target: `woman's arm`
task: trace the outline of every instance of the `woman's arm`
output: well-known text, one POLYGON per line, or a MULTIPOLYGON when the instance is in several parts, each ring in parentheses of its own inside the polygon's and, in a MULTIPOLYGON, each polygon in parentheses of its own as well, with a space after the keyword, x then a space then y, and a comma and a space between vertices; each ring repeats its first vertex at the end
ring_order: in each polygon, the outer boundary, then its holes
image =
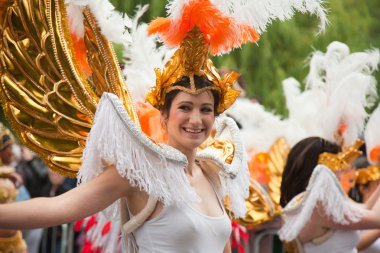
POLYGON ((331 218, 326 215, 321 215, 321 225, 328 228, 335 229, 346 229, 355 230, 376 229, 380 229, 380 198, 378 198, 373 206, 371 210, 362 210, 364 211, 364 215, 359 221, 355 223, 341 224, 334 222, 331 218))
POLYGON ((380 236, 380 230, 370 230, 368 231, 363 231, 360 236, 360 240, 357 246, 357 250, 360 251, 365 249, 372 245, 380 236))
POLYGON ((377 200, 379 199, 380 195, 380 184, 376 189, 371 195, 365 203, 364 203, 367 208, 368 209, 372 209, 374 206, 377 200))
POLYGON ((8 204, 0 205, 0 228, 11 229, 46 227, 72 222, 91 215, 104 209, 118 199, 126 195, 130 188, 128 180, 121 177, 113 166, 110 166, 100 175, 87 183, 56 197, 50 198, 37 198, 27 201, 8 204))
POLYGON ((231 253, 232 251, 231 250, 230 241, 228 241, 223 251, 223 253, 231 253))

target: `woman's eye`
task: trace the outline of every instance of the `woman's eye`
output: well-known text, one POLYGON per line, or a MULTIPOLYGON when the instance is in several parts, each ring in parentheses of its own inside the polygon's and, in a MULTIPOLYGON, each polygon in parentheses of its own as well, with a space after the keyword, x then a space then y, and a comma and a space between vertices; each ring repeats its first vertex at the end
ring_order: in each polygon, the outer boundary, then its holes
POLYGON ((207 112, 208 113, 213 111, 213 109, 208 107, 204 107, 206 108, 202 108, 202 112, 207 112))
POLYGON ((186 111, 191 109, 190 106, 183 105, 179 107, 179 109, 184 110, 186 111))

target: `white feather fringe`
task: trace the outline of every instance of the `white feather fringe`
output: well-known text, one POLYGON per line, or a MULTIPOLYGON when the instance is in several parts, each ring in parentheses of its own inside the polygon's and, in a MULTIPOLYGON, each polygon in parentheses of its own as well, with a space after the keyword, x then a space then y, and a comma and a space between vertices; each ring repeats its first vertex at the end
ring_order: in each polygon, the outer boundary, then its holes
POLYGON ((319 206, 319 203, 323 208, 323 213, 327 215, 334 223, 345 225, 343 224, 357 223, 365 215, 366 211, 361 206, 354 203, 349 200, 342 189, 338 180, 330 169, 323 165, 317 165, 311 177, 306 191, 297 196, 283 209, 282 218, 284 223, 278 233, 282 241, 291 241, 295 239, 308 221, 313 213, 319 206), (299 202, 299 198, 301 194, 304 194, 303 199, 299 202))
MULTIPOLYGON (((83 156, 83 163, 78 175, 79 182, 84 183, 101 174, 104 169, 102 160, 111 163, 115 165, 120 175, 128 179, 132 186, 136 186, 145 191, 149 194, 156 197, 166 205, 181 202, 193 202, 198 199, 184 172, 187 162, 186 157, 177 150, 167 146, 159 146, 151 141, 136 125, 130 118, 123 105, 115 94, 108 93, 104 93, 98 105, 93 125, 89 134, 83 156)), ((119 200, 103 211, 109 219, 119 219, 119 200)))
POLYGON ((222 154, 219 153, 218 150, 211 148, 207 148, 197 153, 197 159, 201 161, 207 160, 215 163, 221 169, 219 174, 222 186, 222 190, 223 196, 228 196, 230 206, 236 217, 245 217, 245 213, 246 211, 244 203, 249 194, 249 173, 246 155, 239 132, 239 130, 234 120, 226 116, 220 115, 216 123, 216 128, 217 132, 216 139, 224 139, 231 140, 234 145, 234 156, 231 164, 227 164, 221 158, 222 154))
POLYGON ((82 11, 85 6, 88 6, 95 17, 97 21, 103 35, 108 39, 113 42, 120 43, 126 45, 131 42, 131 38, 126 28, 131 28, 131 20, 124 13, 124 15, 116 11, 113 5, 107 0, 65 0, 65 2, 68 6, 68 13, 70 20, 70 26, 71 30, 75 32, 78 37, 83 37, 84 32, 83 17, 82 11))

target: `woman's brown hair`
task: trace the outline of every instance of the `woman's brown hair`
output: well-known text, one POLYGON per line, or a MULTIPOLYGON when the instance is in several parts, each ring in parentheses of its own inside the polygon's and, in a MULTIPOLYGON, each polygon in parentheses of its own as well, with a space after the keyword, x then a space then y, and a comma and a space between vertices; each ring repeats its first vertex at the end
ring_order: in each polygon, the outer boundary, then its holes
POLYGON ((312 173, 318 162, 319 155, 325 152, 336 154, 342 150, 339 145, 330 142, 319 137, 310 137, 300 141, 293 147, 289 153, 282 177, 280 205, 284 207, 290 202, 293 197, 304 191, 305 191, 312 173))

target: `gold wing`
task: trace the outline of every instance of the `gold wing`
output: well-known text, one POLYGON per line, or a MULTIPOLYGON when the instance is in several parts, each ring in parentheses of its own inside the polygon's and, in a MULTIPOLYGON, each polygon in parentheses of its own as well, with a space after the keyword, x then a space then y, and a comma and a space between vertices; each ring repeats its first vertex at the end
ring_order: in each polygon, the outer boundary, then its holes
POLYGON ((270 175, 268 185, 268 190, 269 194, 275 205, 276 215, 279 215, 281 211, 280 202, 280 197, 281 193, 280 189, 282 180, 282 174, 285 167, 288 154, 290 150, 290 146, 284 138, 278 138, 275 142, 271 147, 268 153, 268 164, 267 168, 270 175))
MULTIPOLYGON (((256 166, 265 166, 264 170, 269 177, 267 184, 267 188, 265 189, 255 180, 251 177, 249 193, 249 197, 245 201, 245 205, 247 209, 246 216, 236 220, 240 225, 247 226, 255 226, 270 221, 275 217, 281 213, 281 208, 279 204, 280 196, 280 189, 282 177, 282 173, 286 163, 287 156, 289 152, 290 148, 285 139, 283 138, 278 138, 267 153, 259 153, 261 156, 260 162, 261 164, 256 166)), ((251 173, 255 173, 255 171, 251 171, 251 173)))
POLYGON ((50 168, 64 175, 75 177, 81 165, 81 158, 85 143, 92 124, 97 104, 102 93, 107 92, 115 93, 123 102, 132 119, 138 124, 138 120, 132 105, 131 99, 112 47, 111 43, 102 35, 93 15, 87 7, 84 11, 84 21, 85 31, 84 40, 75 40, 70 32, 67 22, 66 7, 63 0, 15 0, 0 4, 0 30, 2 37, 0 48, 0 55, 1 85, 0 94, 4 111, 23 144, 38 154, 47 164, 50 168), (77 50, 80 46, 84 47, 85 56, 81 58, 77 50), (89 69, 88 74, 84 70, 85 66, 89 69))
MULTIPOLYGON (((275 207, 269 195, 263 188, 256 180, 250 179, 249 196, 245 201, 245 206, 247 210, 246 212, 246 216, 243 218, 234 219, 242 226, 250 227, 262 224, 273 219, 275 215, 275 207)), ((230 216, 230 217, 234 217, 228 205, 226 205, 226 209, 230 216)))

